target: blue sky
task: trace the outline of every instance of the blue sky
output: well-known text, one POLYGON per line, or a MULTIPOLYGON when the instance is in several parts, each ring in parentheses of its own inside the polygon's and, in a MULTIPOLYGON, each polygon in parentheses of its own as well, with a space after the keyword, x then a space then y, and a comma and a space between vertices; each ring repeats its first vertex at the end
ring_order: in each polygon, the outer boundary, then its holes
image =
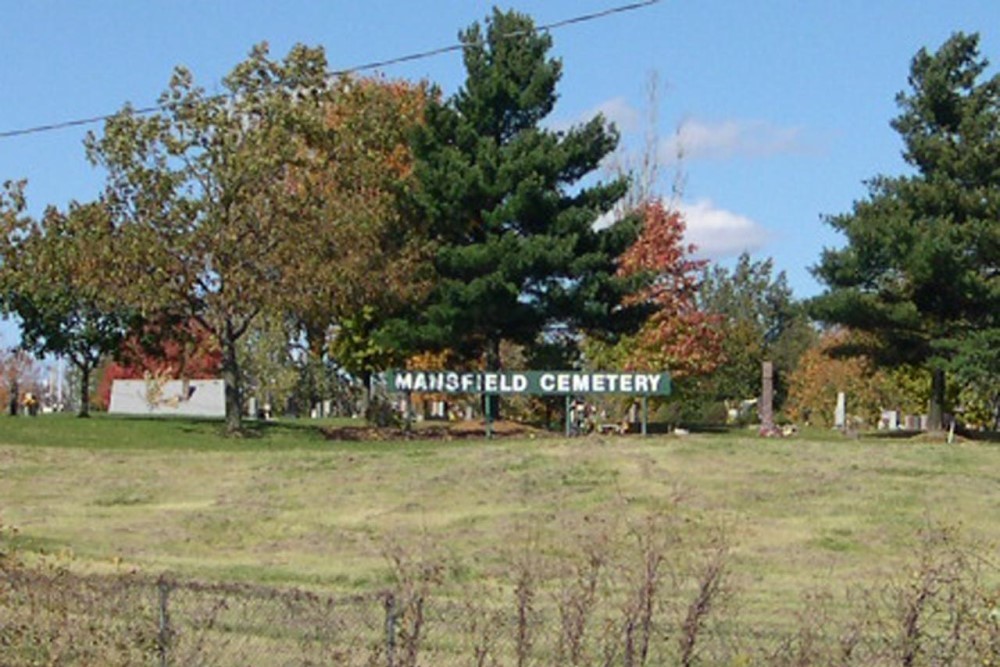
MULTIPOLYGON (((864 180, 876 174, 904 172, 899 137, 889 128, 896 93, 905 88, 910 59, 922 47, 936 49, 953 31, 980 32, 982 54, 1000 63, 1000 3, 995 0, 759 0, 661 0, 651 6, 553 30, 554 52, 564 63, 559 103, 549 123, 561 128, 601 110, 621 127, 626 152, 640 152, 649 126, 648 81, 659 81, 655 120, 662 166, 661 190, 667 195, 678 169, 683 176, 682 207, 689 223, 689 237, 708 258, 725 263, 746 249, 756 258, 772 257, 800 298, 822 291, 808 272, 824 247, 842 243, 822 222, 822 216, 846 211, 865 194, 864 180)), ((511 0, 506 4, 472 0, 287 0, 283 1, 127 0, 0 0, 0 133, 112 113, 128 102, 141 107, 154 103, 176 65, 186 65, 209 91, 259 41, 268 41, 279 58, 296 42, 325 47, 332 69, 343 69, 454 44, 459 30, 488 15, 493 4, 531 14, 540 25, 625 5, 629 0, 511 0)), ((27 178, 31 212, 97 196, 103 176, 87 164, 81 142, 87 130, 101 130, 97 124, 0 139, 0 180, 27 178)), ((452 93, 465 77, 459 53, 454 52, 380 70, 390 78, 429 79, 452 93)), ((9 324, 0 326, 0 345, 16 344, 17 333, 9 324)))

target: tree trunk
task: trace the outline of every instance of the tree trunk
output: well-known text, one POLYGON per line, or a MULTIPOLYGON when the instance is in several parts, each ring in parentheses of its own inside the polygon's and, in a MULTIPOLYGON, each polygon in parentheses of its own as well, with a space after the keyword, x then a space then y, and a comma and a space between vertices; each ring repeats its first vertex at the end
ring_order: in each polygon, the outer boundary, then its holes
POLYGON ((932 369, 931 393, 928 414, 927 430, 932 432, 944 430, 943 409, 945 398, 945 370, 938 368, 932 369))
POLYGON ((326 327, 307 323, 305 329, 307 348, 307 371, 309 375, 308 390, 309 408, 311 409, 327 397, 327 390, 323 365, 323 360, 326 350, 326 327))
POLYGON ((236 341, 232 334, 232 327, 227 322, 224 339, 222 343, 222 376, 225 386, 225 415, 226 433, 235 434, 240 432, 242 427, 242 413, 240 377, 236 345, 236 341))
POLYGON ((77 417, 86 418, 90 416, 89 411, 89 401, 90 381, 91 365, 85 362, 77 364, 77 367, 80 372, 81 377, 80 394, 81 402, 77 417))
POLYGON ((15 417, 18 415, 20 397, 18 381, 15 377, 11 383, 10 388, 9 411, 10 416, 15 417))
POLYGON ((369 409, 372 403, 373 398, 372 391, 372 380, 373 372, 366 370, 361 373, 362 380, 364 387, 362 394, 360 414, 367 416, 369 413, 369 409))

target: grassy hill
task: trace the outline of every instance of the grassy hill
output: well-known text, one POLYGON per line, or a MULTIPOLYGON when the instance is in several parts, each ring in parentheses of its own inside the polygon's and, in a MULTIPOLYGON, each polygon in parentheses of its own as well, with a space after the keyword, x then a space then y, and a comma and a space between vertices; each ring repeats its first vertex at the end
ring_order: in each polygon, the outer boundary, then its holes
POLYGON ((676 436, 542 437, 442 440, 340 441, 327 439, 313 421, 258 424, 245 438, 223 439, 218 424, 204 421, 97 418, 86 420, 44 414, 36 419, 0 417, 0 523, 18 528, 13 543, 30 559, 40 556, 80 572, 166 572, 211 581, 240 581, 350 593, 372 592, 386 585, 402 561, 439 563, 440 587, 454 597, 474 582, 513 582, 515 570, 529 560, 548 573, 562 567, 573 573, 600 549, 625 563, 654 540, 664 545, 668 569, 714 551, 725 551, 726 598, 739 615, 777 626, 793 624, 805 600, 819 591, 867 590, 906 578, 931 534, 956 534, 962 550, 980 555, 990 587, 1000 582, 995 556, 1000 529, 1000 444, 962 441, 950 445, 924 438, 847 438, 823 431, 784 439, 762 439, 745 432, 676 436))

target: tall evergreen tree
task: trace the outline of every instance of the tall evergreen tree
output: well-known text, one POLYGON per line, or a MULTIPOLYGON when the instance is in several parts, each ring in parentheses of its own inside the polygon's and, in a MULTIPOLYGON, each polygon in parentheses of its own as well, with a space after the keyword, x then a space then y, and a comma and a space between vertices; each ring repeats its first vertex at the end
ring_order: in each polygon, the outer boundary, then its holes
POLYGON ((501 339, 530 347, 540 342, 542 333, 556 326, 578 330, 634 326, 624 311, 612 316, 621 298, 624 281, 615 278, 615 259, 635 237, 635 220, 595 230, 595 222, 627 191, 625 179, 581 187, 582 182, 617 145, 618 133, 600 116, 564 132, 543 128, 539 123, 553 111, 562 64, 548 56, 552 38, 535 31, 532 19, 521 14, 495 10, 484 26, 474 24, 461 34, 467 78, 463 87, 449 100, 432 97, 413 141, 418 191, 414 198, 414 211, 436 243, 437 286, 416 316, 388 330, 396 343, 417 349, 450 348, 469 361, 482 360, 490 369, 499 367, 501 339))
POLYGON ((962 342, 975 334, 1000 328, 1000 74, 986 79, 988 61, 980 56, 977 35, 954 34, 935 54, 923 49, 912 60, 909 82, 911 90, 896 96, 901 113, 891 124, 905 142, 904 157, 915 173, 897 177, 879 176, 870 181, 867 199, 856 202, 851 212, 829 218, 830 225, 848 238, 846 248, 825 251, 814 273, 829 289, 812 303, 813 314, 820 320, 839 323, 877 334, 882 361, 927 364, 933 371, 929 427, 941 429, 946 370, 973 358, 960 352, 969 347, 962 342))

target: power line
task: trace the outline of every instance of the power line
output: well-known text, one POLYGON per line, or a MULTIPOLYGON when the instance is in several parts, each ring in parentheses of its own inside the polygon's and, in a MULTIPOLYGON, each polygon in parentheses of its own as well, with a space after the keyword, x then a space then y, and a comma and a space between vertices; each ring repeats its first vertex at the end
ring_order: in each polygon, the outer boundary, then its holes
MULTIPOLYGON (((451 45, 368 63, 329 72, 330 76, 335 77, 417 61, 465 49, 473 44, 460 42, 451 45)), ((563 27, 598 20, 614 15, 634 11, 656 4, 662 0, 642 0, 594 12, 577 16, 534 27, 536 32, 548 32, 563 27)), ((113 118, 116 114, 102 115, 59 122, 0 132, 0 139, 4 139, 65 129, 99 123, 113 118)), ((163 110, 170 105, 158 104, 131 110, 133 114, 144 115, 163 110)), ((525 35, 527 31, 516 31, 502 35, 505 40, 525 35)))

